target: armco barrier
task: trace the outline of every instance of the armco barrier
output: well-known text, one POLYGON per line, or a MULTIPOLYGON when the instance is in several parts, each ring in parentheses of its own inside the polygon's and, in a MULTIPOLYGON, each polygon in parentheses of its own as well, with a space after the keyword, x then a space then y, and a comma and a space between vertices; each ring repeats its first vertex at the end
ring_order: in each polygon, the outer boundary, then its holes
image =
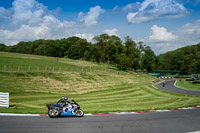
POLYGON ((0 92, 0 107, 7 107, 8 109, 9 105, 9 93, 4 93, 0 92))

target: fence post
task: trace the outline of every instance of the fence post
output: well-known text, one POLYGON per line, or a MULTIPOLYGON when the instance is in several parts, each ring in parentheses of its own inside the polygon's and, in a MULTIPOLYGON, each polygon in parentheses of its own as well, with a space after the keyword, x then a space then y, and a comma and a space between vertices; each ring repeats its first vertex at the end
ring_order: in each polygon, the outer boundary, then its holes
POLYGON ((8 109, 9 105, 9 93, 1 93, 0 91, 0 107, 7 107, 8 109))

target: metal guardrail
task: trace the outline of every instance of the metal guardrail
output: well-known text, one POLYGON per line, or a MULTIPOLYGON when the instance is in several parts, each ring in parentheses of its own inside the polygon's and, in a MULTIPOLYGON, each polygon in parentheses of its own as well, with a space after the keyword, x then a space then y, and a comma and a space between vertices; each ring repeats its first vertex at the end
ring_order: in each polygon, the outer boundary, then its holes
POLYGON ((9 93, 4 93, 0 92, 0 107, 7 107, 8 109, 9 105, 9 93))

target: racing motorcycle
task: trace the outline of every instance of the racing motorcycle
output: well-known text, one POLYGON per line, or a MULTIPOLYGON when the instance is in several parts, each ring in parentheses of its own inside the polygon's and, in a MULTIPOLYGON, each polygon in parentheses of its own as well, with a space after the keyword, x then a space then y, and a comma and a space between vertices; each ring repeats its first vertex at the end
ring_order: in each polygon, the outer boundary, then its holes
POLYGON ((79 104, 77 103, 73 100, 72 99, 71 103, 70 103, 63 107, 61 107, 57 104, 47 104, 48 112, 48 116, 51 118, 55 118, 59 116, 73 116, 80 117, 84 116, 84 113, 80 108, 79 104))

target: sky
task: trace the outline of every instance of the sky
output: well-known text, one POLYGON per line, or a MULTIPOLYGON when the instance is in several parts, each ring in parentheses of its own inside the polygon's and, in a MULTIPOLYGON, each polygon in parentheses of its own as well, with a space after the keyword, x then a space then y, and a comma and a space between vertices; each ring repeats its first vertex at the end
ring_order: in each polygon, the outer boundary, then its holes
POLYGON ((93 37, 104 33, 119 36, 123 41, 125 36, 129 36, 136 42, 142 41, 153 49, 156 55, 182 47, 199 43, 200 41, 200 0, 75 0, 71 1, 65 0, 0 0, 0 43, 8 45, 14 45, 21 41, 33 41, 39 39, 57 39, 66 38, 71 36, 75 36, 86 39, 91 42, 93 37))

